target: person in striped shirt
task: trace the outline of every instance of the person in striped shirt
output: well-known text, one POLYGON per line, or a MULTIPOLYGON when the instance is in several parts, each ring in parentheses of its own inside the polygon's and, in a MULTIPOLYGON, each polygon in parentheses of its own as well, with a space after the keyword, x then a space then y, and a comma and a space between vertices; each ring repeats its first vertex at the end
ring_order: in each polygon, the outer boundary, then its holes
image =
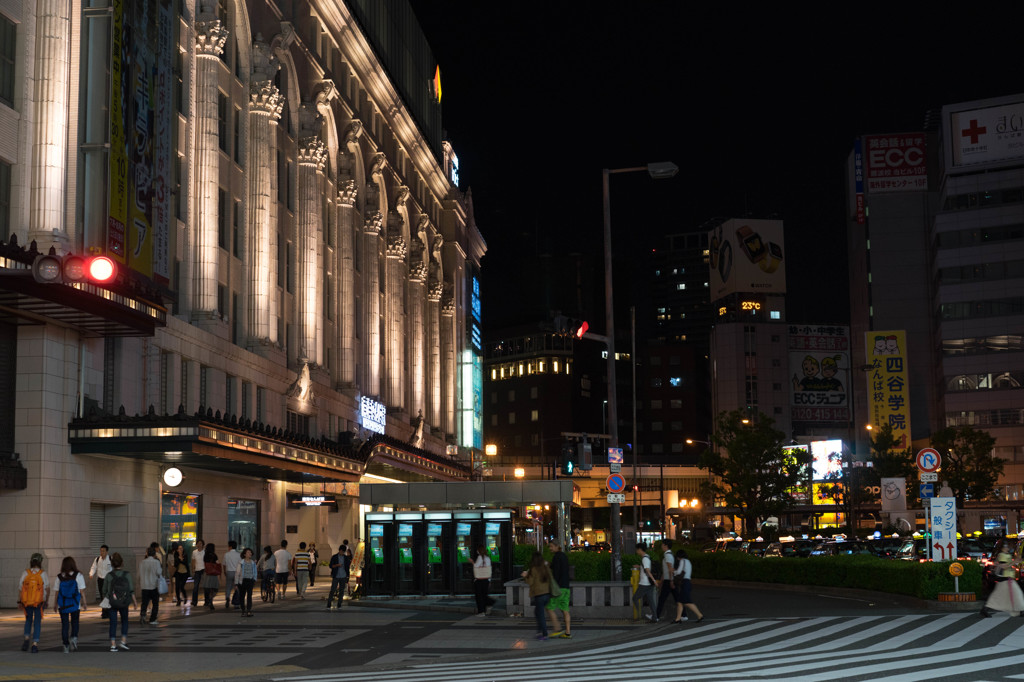
POLYGON ((294 556, 292 560, 292 566, 296 579, 296 591, 300 599, 305 599, 304 595, 309 581, 309 575, 311 559, 310 553, 306 549, 307 546, 305 542, 300 542, 299 549, 294 556))

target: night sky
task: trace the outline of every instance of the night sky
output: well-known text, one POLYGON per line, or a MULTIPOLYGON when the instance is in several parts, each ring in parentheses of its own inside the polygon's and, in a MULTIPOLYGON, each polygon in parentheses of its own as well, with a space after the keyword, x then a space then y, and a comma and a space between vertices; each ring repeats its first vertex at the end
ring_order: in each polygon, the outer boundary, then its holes
POLYGON ((947 18, 926 15, 932 6, 868 17, 870 5, 818 5, 816 10, 780 15, 777 5, 750 8, 737 3, 635 2, 489 2, 412 0, 442 72, 444 126, 461 162, 461 189, 472 188, 477 223, 489 248, 482 264, 485 330, 513 320, 521 306, 518 281, 523 253, 593 253, 599 269, 602 244, 601 168, 641 166, 653 161, 674 161, 682 170, 673 180, 653 181, 645 173, 611 177, 613 241, 617 259, 657 246, 661 234, 691 231, 715 216, 778 218, 785 220, 790 322, 846 322, 848 315, 843 173, 855 134, 921 131, 929 107, 1024 91, 1024 56, 1019 36, 1021 15, 1007 16, 1002 6, 962 6, 947 18))

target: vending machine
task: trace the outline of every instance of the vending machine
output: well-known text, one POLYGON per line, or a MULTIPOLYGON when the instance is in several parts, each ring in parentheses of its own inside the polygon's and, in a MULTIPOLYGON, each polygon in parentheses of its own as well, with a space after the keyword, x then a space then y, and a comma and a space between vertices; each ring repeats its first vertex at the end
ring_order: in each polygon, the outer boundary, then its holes
POLYGON ((364 581, 366 593, 376 595, 391 593, 388 566, 385 560, 387 546, 385 528, 391 524, 377 523, 368 523, 369 550, 366 554, 364 576, 364 581))

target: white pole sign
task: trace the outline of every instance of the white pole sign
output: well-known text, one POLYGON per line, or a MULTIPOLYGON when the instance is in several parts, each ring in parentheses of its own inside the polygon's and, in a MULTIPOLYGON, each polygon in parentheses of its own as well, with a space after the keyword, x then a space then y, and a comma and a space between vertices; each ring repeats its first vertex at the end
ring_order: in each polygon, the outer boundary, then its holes
POLYGON ((949 561, 957 558, 956 511, 956 499, 951 497, 936 497, 931 500, 930 513, 932 532, 932 537, 930 543, 931 556, 933 561, 949 561))

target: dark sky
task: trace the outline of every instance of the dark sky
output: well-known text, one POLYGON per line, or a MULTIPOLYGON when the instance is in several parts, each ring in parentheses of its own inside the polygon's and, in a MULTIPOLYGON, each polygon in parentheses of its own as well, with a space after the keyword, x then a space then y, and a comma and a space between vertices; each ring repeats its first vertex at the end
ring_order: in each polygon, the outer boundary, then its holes
POLYGON ((495 2, 412 0, 442 72, 444 126, 461 162, 462 190, 472 187, 477 223, 489 247, 483 262, 484 321, 487 327, 514 317, 523 250, 602 252, 601 169, 638 166, 654 161, 673 160, 682 170, 672 181, 652 181, 644 174, 612 176, 613 239, 617 255, 656 245, 660 234, 689 231, 716 216, 780 217, 785 221, 790 321, 844 322, 847 315, 843 176, 854 135, 922 130, 927 109, 951 103, 1024 91, 1024 59, 1019 38, 1020 15, 1008 16, 1002 6, 950 6, 948 16, 929 16, 930 5, 870 16, 870 5, 818 5, 816 9, 781 15, 776 4, 752 10, 745 3, 639 2, 495 2))

